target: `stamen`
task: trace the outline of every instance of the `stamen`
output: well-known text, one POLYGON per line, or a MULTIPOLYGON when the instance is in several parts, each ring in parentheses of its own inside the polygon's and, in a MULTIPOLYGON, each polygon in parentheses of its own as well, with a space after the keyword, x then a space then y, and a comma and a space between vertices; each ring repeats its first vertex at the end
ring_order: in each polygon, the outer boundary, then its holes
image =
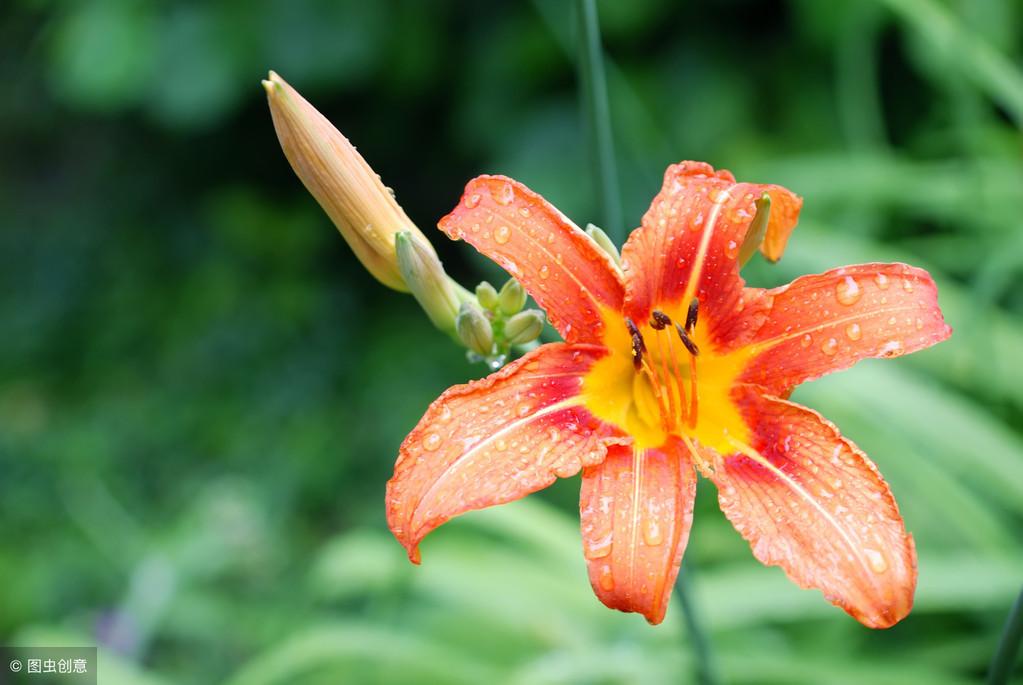
POLYGON ((691 404, 688 419, 690 427, 696 427, 698 416, 698 399, 697 370, 696 357, 695 354, 690 357, 691 404))
POLYGON ((684 328, 688 334, 692 332, 697 322, 699 305, 699 300, 695 297, 689 305, 684 328))
POLYGON ((654 310, 652 313, 652 319, 649 325, 656 330, 660 331, 672 323, 670 317, 659 310, 654 310))
POLYGON ((646 351, 646 347, 645 342, 639 330, 631 318, 626 318, 626 324, 631 336, 633 360, 634 367, 638 371, 641 367, 643 363, 643 355, 646 351))
POLYGON ((675 326, 679 337, 689 353, 694 357, 699 355, 699 350, 696 344, 691 339, 686 331, 681 325, 676 323, 675 326))

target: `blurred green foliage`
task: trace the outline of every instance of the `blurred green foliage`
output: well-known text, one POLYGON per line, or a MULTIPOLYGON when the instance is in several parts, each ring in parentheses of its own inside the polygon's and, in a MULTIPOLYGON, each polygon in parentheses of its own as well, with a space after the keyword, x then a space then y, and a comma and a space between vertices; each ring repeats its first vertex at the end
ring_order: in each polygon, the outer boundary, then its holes
MULTIPOLYGON (((580 126, 571 4, 323 0, 184 1, 128 0, 13 0, 0 9, 0 208, 0 507, 0 642, 101 644, 102 683, 656 683, 686 680, 692 665, 677 605, 660 628, 604 609, 588 589, 576 525, 575 478, 524 502, 463 517, 426 541, 422 568, 411 568, 383 522, 383 491, 400 440, 442 388, 483 372, 430 326, 410 298, 380 288, 361 268, 290 171, 277 145, 258 79, 275 68, 350 136, 437 245, 451 272, 469 286, 497 270, 431 229, 472 175, 492 171, 520 178, 584 225, 597 211, 580 126)), ((812 592, 797 590, 778 569, 761 568, 716 508, 713 487, 703 482, 687 561, 723 676, 735 683, 965 683, 981 679, 1023 572, 1023 238, 1018 211, 1023 201, 1023 8, 1017 0, 916 0, 681 3, 600 2, 625 217, 635 226, 669 162, 702 158, 750 180, 783 183, 806 197, 804 219, 780 265, 750 264, 749 281, 766 286, 844 263, 901 259, 933 271, 954 337, 936 348, 898 361, 872 362, 799 389, 796 398, 822 411, 871 454, 892 484, 920 553, 920 584, 915 612, 889 632, 870 633, 812 592)))

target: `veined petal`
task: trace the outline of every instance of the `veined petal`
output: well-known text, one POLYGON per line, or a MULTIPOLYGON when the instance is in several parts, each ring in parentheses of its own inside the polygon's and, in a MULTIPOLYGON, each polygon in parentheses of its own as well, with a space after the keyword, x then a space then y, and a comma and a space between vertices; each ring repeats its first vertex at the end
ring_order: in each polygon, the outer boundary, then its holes
POLYGON ((937 301, 936 285, 926 271, 903 264, 864 264, 837 269, 820 274, 801 277, 789 284, 765 293, 773 302, 765 322, 753 338, 750 350, 754 355, 739 380, 762 386, 771 394, 785 396, 798 384, 847 367, 866 357, 892 357, 926 348, 949 337, 951 330, 945 323, 937 301))
POLYGON ((719 459, 705 474, 717 484, 721 509, 750 545, 756 558, 766 565, 779 565, 800 587, 821 589, 826 598, 869 627, 886 628, 901 620, 911 609, 916 582, 916 557, 912 537, 907 533, 892 493, 872 462, 832 424, 810 409, 781 399, 762 396, 748 386, 736 392, 754 434, 750 445, 736 444, 736 452, 719 459))
POLYGON ((439 222, 439 227, 453 239, 464 239, 500 265, 521 282, 527 291, 547 313, 552 324, 568 342, 600 342, 604 324, 600 313, 601 307, 620 311, 624 290, 613 261, 584 232, 539 195, 512 179, 501 176, 480 176, 469 182, 458 206, 439 222))
POLYGON ((598 598, 607 606, 621 611, 642 613, 652 625, 660 623, 663 619, 690 531, 695 493, 696 477, 692 462, 675 439, 658 449, 638 449, 631 446, 612 446, 602 464, 584 469, 580 503, 583 543, 591 583, 598 598))
POLYGON ((416 564, 419 560, 418 544, 429 532, 457 514, 510 501, 550 485, 557 477, 571 477, 583 467, 602 462, 608 442, 621 441, 613 428, 597 420, 578 403, 581 377, 606 351, 602 346, 557 344, 544 345, 486 378, 450 388, 437 399, 402 444, 394 475, 387 485, 387 515, 389 527, 416 564))
POLYGON ((803 200, 781 186, 737 183, 729 171, 715 171, 710 165, 700 162, 683 162, 667 168, 662 188, 643 218, 641 227, 632 233, 622 250, 622 262, 626 285, 626 313, 636 321, 645 321, 654 307, 686 306, 693 297, 699 298, 701 311, 712 317, 710 332, 721 348, 732 347, 744 332, 736 327, 739 322, 755 329, 760 323, 750 317, 751 295, 759 292, 747 293, 745 302, 737 257, 744 238, 755 213, 755 201, 768 191, 772 197, 772 209, 762 249, 772 259, 780 257, 788 237, 796 223, 803 200))

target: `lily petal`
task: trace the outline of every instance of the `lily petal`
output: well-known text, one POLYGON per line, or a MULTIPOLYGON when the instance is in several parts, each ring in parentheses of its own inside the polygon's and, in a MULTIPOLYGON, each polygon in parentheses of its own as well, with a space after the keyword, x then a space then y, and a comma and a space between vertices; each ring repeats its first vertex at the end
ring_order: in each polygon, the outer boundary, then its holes
POLYGON ((451 518, 464 512, 510 501, 550 485, 558 477, 570 477, 583 468, 603 461, 607 442, 622 441, 615 429, 594 418, 578 401, 582 375, 607 351, 601 346, 556 343, 540 347, 483 379, 448 389, 432 405, 401 446, 395 472, 387 487, 387 518, 390 529, 407 550, 412 561, 419 562, 418 544, 429 532, 451 518))
POLYGON ((676 439, 659 449, 636 450, 631 446, 613 446, 602 464, 584 469, 580 503, 583 543, 591 583, 598 598, 607 606, 621 611, 642 613, 651 624, 658 624, 663 620, 691 527, 696 481, 693 464, 676 439))
POLYGON ((785 396, 798 384, 847 367, 866 357, 892 357, 926 348, 949 337, 952 329, 945 323, 937 301, 936 285, 926 271, 903 264, 875 264, 846 267, 799 278, 788 285, 766 292, 767 297, 773 301, 769 314, 751 342, 754 356, 742 374, 740 381, 762 386, 771 394, 785 396))
POLYGON ((620 311, 624 289, 615 266, 608 255, 578 227, 540 196, 518 182, 504 176, 479 176, 468 183, 459 205, 439 222, 439 227, 452 239, 463 239, 496 262, 521 282, 527 291, 547 313, 552 324, 567 342, 600 342, 603 326, 601 307, 620 311))
POLYGON ((768 191, 772 199, 772 208, 762 251, 773 260, 780 257, 788 237, 797 222, 802 199, 780 186, 738 183, 728 170, 715 171, 710 165, 700 162, 681 162, 666 169, 662 188, 643 218, 641 227, 633 232, 622 249, 622 263, 626 284, 626 313, 636 321, 646 321, 652 308, 680 303, 685 307, 693 297, 699 298, 701 311, 713 312, 710 334, 724 346, 737 339, 736 322, 750 322, 748 304, 751 291, 746 293, 747 301, 743 301, 743 285, 737 261, 740 247, 755 213, 755 201, 768 191))
POLYGON ((718 487, 720 508, 751 546, 755 557, 766 565, 779 565, 798 586, 821 589, 827 599, 870 628, 886 628, 901 620, 911 609, 916 582, 916 556, 912 538, 906 531, 894 498, 874 464, 831 423, 812 410, 778 398, 763 396, 748 387, 736 393, 753 433, 750 445, 736 445, 736 453, 718 459, 714 467, 704 472, 718 487))

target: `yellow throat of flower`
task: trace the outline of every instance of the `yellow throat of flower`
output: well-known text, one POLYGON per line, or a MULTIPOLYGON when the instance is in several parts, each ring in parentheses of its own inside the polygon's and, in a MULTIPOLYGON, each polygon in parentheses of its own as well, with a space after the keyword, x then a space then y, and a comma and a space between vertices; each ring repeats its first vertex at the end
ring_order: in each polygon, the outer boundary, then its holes
POLYGON ((719 353, 709 337, 706 322, 699 320, 689 306, 677 304, 657 310, 650 321, 634 322, 611 310, 604 310, 604 345, 611 351, 584 376, 582 397, 585 407, 598 418, 618 426, 631 435, 639 448, 657 447, 665 443, 670 435, 681 435, 698 440, 702 445, 724 452, 733 451, 731 440, 748 441, 748 429, 730 394, 750 354, 744 349, 725 354, 719 353), (686 326, 687 317, 692 325, 686 326))

